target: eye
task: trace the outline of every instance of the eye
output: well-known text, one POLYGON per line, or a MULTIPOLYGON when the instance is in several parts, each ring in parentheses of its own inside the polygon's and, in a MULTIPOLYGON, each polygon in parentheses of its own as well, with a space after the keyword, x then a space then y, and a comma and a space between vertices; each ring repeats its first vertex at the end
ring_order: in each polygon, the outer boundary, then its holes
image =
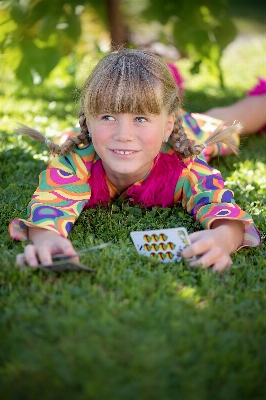
POLYGON ((146 122, 149 120, 147 118, 140 116, 137 117, 136 116, 134 120, 137 122, 144 123, 142 122, 146 122))
POLYGON ((114 121, 115 119, 113 116, 109 115, 105 115, 101 117, 101 120, 110 121, 114 121))

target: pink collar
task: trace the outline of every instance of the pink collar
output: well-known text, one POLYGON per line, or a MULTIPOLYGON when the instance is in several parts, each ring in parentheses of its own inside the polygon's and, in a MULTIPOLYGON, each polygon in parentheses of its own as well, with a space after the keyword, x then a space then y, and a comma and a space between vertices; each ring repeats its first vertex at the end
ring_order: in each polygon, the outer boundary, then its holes
POLYGON ((156 158, 149 174, 141 180, 133 184, 124 192, 120 194, 106 176, 100 158, 92 165, 91 174, 88 182, 91 188, 91 197, 88 203, 88 207, 92 208, 99 204, 107 205, 109 201, 117 198, 122 200, 126 199, 134 204, 139 204, 148 207, 156 206, 165 207, 172 207, 174 203, 174 194, 176 185, 184 166, 181 160, 177 154, 174 151, 172 154, 160 153, 156 158))

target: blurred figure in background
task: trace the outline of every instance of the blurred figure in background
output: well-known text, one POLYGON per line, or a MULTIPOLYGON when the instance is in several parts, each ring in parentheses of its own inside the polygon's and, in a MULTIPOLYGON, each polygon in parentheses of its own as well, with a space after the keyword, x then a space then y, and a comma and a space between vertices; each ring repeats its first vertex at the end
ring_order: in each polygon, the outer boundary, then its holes
MULTIPOLYGON (((237 121, 241 122, 243 126, 242 135, 266 132, 266 79, 259 78, 256 86, 248 92, 246 97, 228 106, 216 107, 207 110, 203 113, 189 113, 183 110, 182 116, 184 120, 184 124, 186 132, 190 139, 197 141, 197 137, 201 140, 205 140, 212 131, 223 122, 230 125, 237 121)), ((203 150, 203 152, 208 161, 215 156, 231 154, 233 152, 224 144, 218 143, 203 150)), ((181 98, 185 89, 185 81, 179 71, 175 64, 168 62, 167 64, 171 71, 176 83, 179 87, 181 98)), ((239 138, 236 134, 234 138, 236 144, 239 145, 239 138)))

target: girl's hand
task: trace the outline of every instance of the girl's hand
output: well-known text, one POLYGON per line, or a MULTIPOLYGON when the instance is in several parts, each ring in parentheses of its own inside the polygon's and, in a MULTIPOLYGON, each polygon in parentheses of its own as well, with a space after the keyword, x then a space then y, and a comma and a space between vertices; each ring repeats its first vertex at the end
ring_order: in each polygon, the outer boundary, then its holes
POLYGON ((231 266, 232 262, 230 255, 233 252, 243 243, 244 233, 244 227, 243 222, 234 220, 216 220, 213 224, 211 229, 195 232, 189 235, 192 244, 181 252, 181 255, 185 258, 190 258, 197 255, 197 260, 190 261, 190 266, 200 266, 204 269, 211 266, 213 271, 222 271, 229 268, 231 266))
MULTIPOLYGON (((26 246, 23 253, 18 254, 16 258, 16 263, 19 265, 23 265, 27 264, 32 267, 37 267, 39 263, 46 265, 50 265, 53 263, 52 256, 56 254, 72 255, 77 254, 72 244, 69 239, 61 237, 60 235, 54 232, 41 228, 29 228, 29 237, 33 243, 26 246)), ((75 262, 79 262, 79 258, 77 257, 70 258, 75 262)))

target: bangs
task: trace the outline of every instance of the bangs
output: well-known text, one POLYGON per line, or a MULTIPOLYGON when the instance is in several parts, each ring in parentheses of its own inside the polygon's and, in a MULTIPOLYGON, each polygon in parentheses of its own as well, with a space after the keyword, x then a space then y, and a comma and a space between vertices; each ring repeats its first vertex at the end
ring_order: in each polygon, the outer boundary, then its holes
POLYGON ((121 113, 146 114, 153 114, 157 115, 161 113, 163 106, 160 94, 160 81, 146 68, 142 64, 139 59, 133 57, 121 58, 110 59, 108 64, 101 65, 99 69, 89 77, 84 88, 84 100, 85 112, 93 116, 105 112, 120 114, 121 113))

